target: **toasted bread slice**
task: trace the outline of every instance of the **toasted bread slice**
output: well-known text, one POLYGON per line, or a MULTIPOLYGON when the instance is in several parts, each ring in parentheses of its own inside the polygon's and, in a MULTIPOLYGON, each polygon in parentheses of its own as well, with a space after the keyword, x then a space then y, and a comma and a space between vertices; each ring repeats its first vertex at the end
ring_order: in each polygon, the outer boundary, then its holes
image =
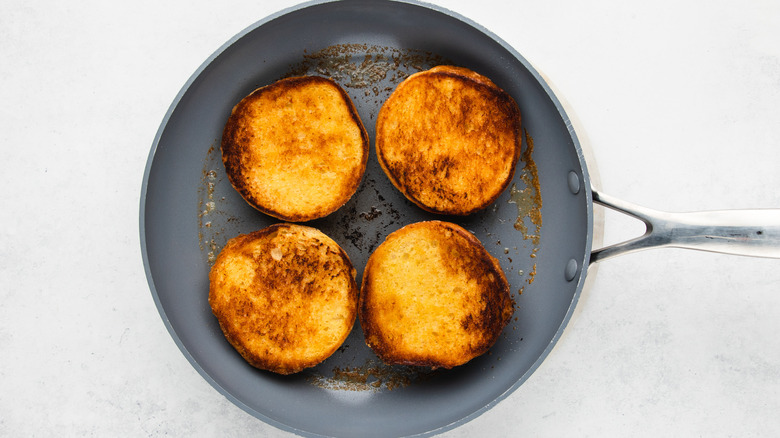
POLYGON ((440 66, 411 75, 396 88, 380 110, 376 125, 376 148, 378 160, 391 182, 410 200, 425 210, 437 213, 456 215, 467 215, 484 208, 494 202, 511 181, 521 152, 520 113, 515 100, 486 77, 462 67, 440 66))
POLYGON ((439 221, 428 221, 409 225, 389 235, 369 258, 363 276, 359 309, 359 317, 367 344, 386 364, 398 364, 450 368, 463 364, 484 353, 495 343, 515 310, 507 280, 497 260, 488 253, 476 237, 458 225, 439 221))
POLYGON ((328 215, 346 203, 358 188, 366 168, 369 146, 368 136, 351 100, 339 85, 330 79, 313 76, 303 76, 284 79, 256 90, 239 102, 233 109, 224 129, 221 147, 227 174, 232 184, 248 203, 264 213, 286 221, 296 222, 307 221, 328 215))
POLYGON ((231 239, 220 253, 210 271, 209 303, 226 338, 249 363, 258 368, 282 374, 291 374, 316 365, 332 355, 343 342, 352 329, 356 317, 359 290, 355 281, 355 271, 346 253, 332 240, 317 229, 293 224, 276 224, 259 231, 231 239))

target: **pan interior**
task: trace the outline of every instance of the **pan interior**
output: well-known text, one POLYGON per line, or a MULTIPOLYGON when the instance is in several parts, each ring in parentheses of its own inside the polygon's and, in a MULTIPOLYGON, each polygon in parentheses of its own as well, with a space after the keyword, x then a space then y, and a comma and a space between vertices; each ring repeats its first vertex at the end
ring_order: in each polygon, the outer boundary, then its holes
POLYGON ((589 181, 577 140, 561 107, 528 63, 496 38, 453 14, 413 4, 389 2, 336 2, 310 5, 266 19, 235 37, 200 68, 177 97, 159 131, 147 166, 141 202, 141 236, 145 265, 156 304, 170 332, 193 366, 219 391, 248 412, 280 428, 306 435, 359 436, 400 436, 440 432, 476 416, 519 386, 540 363, 562 331, 582 286, 584 264, 589 253, 591 221, 589 181), (515 317, 490 352, 456 369, 432 371, 382 365, 365 345, 358 322, 342 348, 318 367, 292 376, 279 376, 250 368, 226 341, 208 305, 208 271, 215 255, 228 239, 279 222, 250 208, 229 184, 221 163, 219 145, 224 124, 233 105, 256 88, 299 73, 334 77, 350 95, 368 132, 372 146, 366 175, 356 195, 335 214, 307 223, 322 230, 346 249, 358 272, 358 283, 368 256, 387 234, 409 223, 434 219, 453 221, 472 231, 501 263, 509 281, 516 305, 515 317), (531 159, 519 164, 512 186, 488 209, 465 218, 444 217, 426 213, 407 201, 389 182, 377 163, 374 148, 374 124, 381 104, 406 75, 444 63, 467 67, 487 76, 516 99, 523 117, 524 151, 533 143, 531 159), (537 230, 522 208, 531 205, 521 199, 528 192, 529 176, 535 176, 540 190, 542 226, 537 230), (530 175, 529 161, 536 164, 536 174, 530 175), (572 177, 580 190, 572 190, 572 177))

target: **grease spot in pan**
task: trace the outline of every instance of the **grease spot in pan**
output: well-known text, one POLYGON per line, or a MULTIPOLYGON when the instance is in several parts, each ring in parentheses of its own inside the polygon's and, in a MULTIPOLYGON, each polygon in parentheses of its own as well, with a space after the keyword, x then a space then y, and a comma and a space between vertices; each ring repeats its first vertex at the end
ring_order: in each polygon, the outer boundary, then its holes
POLYGON ((204 252, 210 265, 216 260, 216 256, 229 238, 226 228, 227 224, 239 220, 232 216, 224 206, 226 199, 220 194, 222 190, 218 187, 222 182, 221 171, 221 157, 219 147, 212 145, 208 150, 203 166, 200 185, 198 189, 198 239, 200 250, 204 252))
POLYGON ((541 192, 539 186, 538 169, 532 157, 534 146, 533 139, 525 129, 526 147, 521 157, 525 165, 520 171, 520 180, 525 184, 525 188, 518 188, 516 182, 511 186, 509 203, 516 204, 518 212, 516 220, 514 224, 514 228, 521 232, 524 240, 531 240, 534 245, 539 245, 542 222, 541 210, 542 204, 541 192), (532 228, 526 222, 527 218, 531 222, 532 228))
MULTIPOLYGON (((515 230, 520 231, 524 240, 530 240, 534 246, 530 255, 531 259, 536 259, 541 236, 542 218, 541 210, 542 206, 542 200, 537 166, 533 159, 534 141, 528 131, 524 130, 526 145, 521 157, 525 165, 519 172, 519 180, 525 187, 518 188, 517 183, 513 183, 510 189, 510 196, 508 203, 515 204, 517 208, 517 215, 514 225, 515 230)), ((536 263, 534 263, 526 281, 528 285, 532 284, 536 275, 536 263)), ((517 292, 522 294, 524 286, 517 292)), ((519 271, 522 276, 524 273, 519 271)))
POLYGON ((377 360, 367 360, 362 366, 350 367, 333 367, 333 376, 327 377, 313 372, 308 379, 310 383, 324 389, 344 391, 369 391, 374 392, 382 390, 392 390, 407 386, 414 381, 434 375, 438 371, 428 369, 400 366, 389 366, 377 360))
POLYGON ((337 44, 312 53, 304 52, 303 61, 291 67, 287 76, 314 75, 328 76, 346 88, 363 90, 362 97, 382 97, 374 102, 379 103, 384 101, 398 84, 411 74, 442 64, 450 63, 446 59, 428 52, 364 44, 337 44))

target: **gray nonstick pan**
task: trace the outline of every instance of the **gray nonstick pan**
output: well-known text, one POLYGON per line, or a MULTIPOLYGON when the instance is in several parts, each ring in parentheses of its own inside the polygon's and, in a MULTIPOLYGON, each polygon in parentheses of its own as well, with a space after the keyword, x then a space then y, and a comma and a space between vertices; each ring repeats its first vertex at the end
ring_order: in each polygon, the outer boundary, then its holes
POLYGON ((170 334, 195 369, 218 391, 253 416, 284 430, 306 436, 398 436, 433 435, 456 427, 485 412, 521 385, 542 362, 561 335, 577 303, 590 264, 618 254, 658 246, 676 246, 756 256, 780 257, 780 210, 731 211, 677 214, 658 212, 617 200, 593 190, 580 145, 567 115, 547 84, 522 56, 484 28, 449 11, 419 3, 384 1, 309 2, 262 20, 234 37, 203 63, 178 94, 162 122, 151 149, 143 181, 140 210, 140 233, 145 268, 154 301, 170 334), (337 81, 349 93, 368 132, 372 145, 367 172, 356 195, 337 212, 306 224, 323 230, 346 250, 357 270, 358 284, 368 256, 388 234, 409 223, 432 219, 449 220, 469 229, 503 265, 516 305, 514 317, 490 352, 450 371, 384 366, 364 343, 359 322, 338 352, 317 367, 291 376, 280 376, 253 368, 227 343, 208 305, 208 270, 227 239, 279 222, 251 208, 230 185, 222 165, 219 146, 223 128, 232 107, 252 90, 282 78, 304 74, 327 76, 337 81), (461 65, 486 75, 515 98, 522 113, 523 154, 511 185, 493 205, 468 217, 442 217, 423 211, 402 197, 382 172, 373 149, 375 119, 382 104, 398 83, 410 74, 441 64, 461 65), (594 201, 644 220, 648 231, 641 238, 592 251, 594 201))

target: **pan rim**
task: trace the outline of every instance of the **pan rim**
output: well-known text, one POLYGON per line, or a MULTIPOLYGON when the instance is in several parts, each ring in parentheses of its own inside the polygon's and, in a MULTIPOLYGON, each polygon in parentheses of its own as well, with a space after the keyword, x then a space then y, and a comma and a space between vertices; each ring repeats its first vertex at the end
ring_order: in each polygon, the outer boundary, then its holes
MULTIPOLYGON (((513 393, 535 372, 548 356, 561 337, 572 316, 581 295, 587 273, 593 239, 593 202, 591 182, 582 148, 571 121, 558 98, 536 69, 512 46, 485 27, 465 16, 440 6, 416 0, 382 0, 388 3, 407 4, 424 8, 449 16, 482 33, 504 49, 523 65, 542 88, 564 123, 576 152, 582 175, 581 187, 584 191, 587 215, 585 253, 578 262, 578 271, 574 279, 577 283, 571 302, 555 334, 548 345, 531 366, 517 381, 484 406, 453 422, 431 430, 409 436, 433 436, 451 430, 471 421, 489 410, 513 393)), ((152 273, 146 239, 146 203, 151 169, 163 134, 173 114, 193 84, 210 65, 225 51, 248 34, 272 21, 289 14, 315 6, 338 2, 338 0, 310 0, 281 10, 266 16, 240 31, 214 51, 188 78, 170 104, 157 130, 145 165, 141 189, 139 216, 139 235, 145 275, 156 307, 167 330, 182 353, 195 370, 214 388, 232 403, 251 415, 276 428, 302 436, 327 436, 300 429, 272 418, 246 404, 233 395, 208 374, 185 345, 170 321, 162 304, 152 273)))

